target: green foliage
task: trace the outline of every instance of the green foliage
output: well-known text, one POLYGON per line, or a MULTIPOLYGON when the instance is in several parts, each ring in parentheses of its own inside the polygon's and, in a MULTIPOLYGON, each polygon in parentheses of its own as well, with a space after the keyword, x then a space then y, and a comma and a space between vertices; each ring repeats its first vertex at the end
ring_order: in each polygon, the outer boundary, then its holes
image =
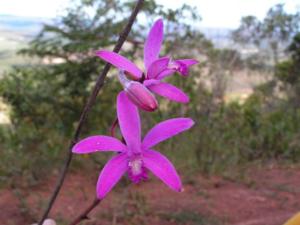
MULTIPOLYGON (((134 1, 88 0, 75 1, 67 10, 65 15, 57 19, 55 24, 46 24, 36 38, 27 47, 19 52, 35 60, 39 59, 40 63, 15 68, 6 74, 0 83, 0 94, 4 102, 10 106, 11 125, 2 129, 1 136, 1 150, 5 149, 7 154, 2 160, 10 159, 6 162, 0 160, 2 177, 14 176, 28 174, 37 178, 49 173, 56 167, 62 157, 69 140, 73 133, 83 107, 104 64, 101 60, 94 56, 94 51, 100 49, 111 49, 116 42, 119 33, 123 28, 134 5, 134 1), (14 169, 7 165, 8 162, 14 162, 14 169)), ((181 57, 186 56, 193 57, 188 51, 182 53, 180 49, 187 49, 194 45, 202 43, 212 45, 190 24, 191 20, 195 23, 201 19, 196 10, 186 5, 176 10, 167 9, 153 1, 146 1, 138 18, 147 18, 147 26, 138 20, 135 24, 126 44, 121 54, 133 59, 142 58, 142 44, 153 20, 159 16, 164 18, 166 26, 165 48, 161 51, 167 51, 176 57, 179 52, 181 57)), ((83 128, 83 136, 99 133, 106 134, 116 115, 114 105, 117 93, 122 89, 115 75, 116 70, 112 70, 105 82, 104 87, 83 128)), ((192 53, 197 55, 197 49, 192 53)))
POLYGON ((298 108, 300 107, 299 95, 300 93, 300 37, 300 33, 298 33, 293 39, 293 41, 288 48, 288 52, 290 53, 291 57, 287 60, 277 64, 275 67, 275 77, 278 81, 282 82, 282 90, 287 96, 289 101, 293 107, 298 108))
POLYGON ((281 81, 285 83, 287 83, 293 85, 299 80, 300 76, 300 70, 298 66, 294 64, 296 63, 295 62, 291 60, 287 60, 277 64, 275 68, 275 77, 281 81))
POLYGON ((291 55, 293 61, 299 65, 300 65, 300 33, 297 33, 293 38, 293 40, 291 44, 290 45, 287 50, 288 50, 288 51, 291 55))
POLYGON ((195 153, 197 162, 191 160, 192 158, 185 160, 192 163, 187 167, 195 167, 195 163, 198 164, 198 168, 202 171, 209 174, 214 173, 223 173, 251 161, 261 160, 266 161, 273 159, 285 159, 295 161, 300 160, 300 150, 299 142, 296 141, 299 135, 300 123, 300 110, 295 111, 291 109, 287 110, 283 107, 274 111, 266 112, 263 107, 262 100, 260 97, 254 95, 247 100, 244 105, 234 103, 220 106, 217 110, 199 118, 197 125, 192 131, 191 136, 185 138, 182 145, 174 147, 179 150, 173 152, 184 151, 187 156, 192 148, 195 153))

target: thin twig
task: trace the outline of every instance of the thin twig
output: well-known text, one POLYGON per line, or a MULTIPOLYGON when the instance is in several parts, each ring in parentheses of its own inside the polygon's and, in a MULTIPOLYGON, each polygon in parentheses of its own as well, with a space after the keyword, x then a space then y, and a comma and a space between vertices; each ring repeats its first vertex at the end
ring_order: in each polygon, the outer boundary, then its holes
POLYGON ((89 219, 88 216, 88 214, 102 201, 100 200, 96 198, 95 198, 91 205, 86 209, 76 218, 68 225, 75 225, 81 222, 82 220, 89 219))
MULTIPOLYGON (((74 144, 78 141, 83 125, 86 120, 88 113, 94 104, 96 98, 100 90, 103 86, 106 76, 110 68, 110 64, 106 63, 101 73, 98 77, 96 83, 90 96, 82 112, 76 129, 73 138, 70 143, 65 161, 56 185, 52 194, 49 200, 49 202, 43 215, 41 219, 37 225, 42 225, 44 220, 47 218, 50 211, 53 205, 62 186, 67 172, 72 159, 72 148, 74 144)), ((113 50, 115 52, 119 52, 127 37, 130 31, 138 13, 143 5, 144 0, 138 0, 130 16, 127 24, 122 32, 120 33, 119 38, 113 50)))
POLYGON ((118 118, 116 118, 113 123, 110 129, 110 133, 112 137, 115 137, 115 129, 118 124, 118 118))

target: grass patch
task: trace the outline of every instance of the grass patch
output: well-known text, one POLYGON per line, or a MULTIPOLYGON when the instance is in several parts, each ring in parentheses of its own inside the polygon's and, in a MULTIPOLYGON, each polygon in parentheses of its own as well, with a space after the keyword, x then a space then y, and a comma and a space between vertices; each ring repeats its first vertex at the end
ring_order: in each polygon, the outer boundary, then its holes
POLYGON ((176 224, 180 224, 199 225, 222 225, 222 222, 217 219, 210 216, 199 214, 201 213, 190 211, 180 211, 182 212, 168 213, 163 213, 159 214, 159 217, 164 220, 176 223, 176 224))

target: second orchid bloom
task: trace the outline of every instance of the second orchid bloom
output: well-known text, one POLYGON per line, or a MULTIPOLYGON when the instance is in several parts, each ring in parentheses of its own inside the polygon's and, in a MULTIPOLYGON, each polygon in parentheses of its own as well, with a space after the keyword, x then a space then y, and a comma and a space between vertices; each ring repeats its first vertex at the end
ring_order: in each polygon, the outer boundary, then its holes
POLYGON ((153 127, 145 136, 141 141, 141 126, 140 119, 137 107, 131 103, 126 94, 122 91, 118 96, 117 101, 117 113, 120 129, 126 143, 122 143, 121 141, 113 137, 101 135, 92 136, 82 140, 75 145, 72 149, 73 153, 84 154, 100 151, 113 151, 119 153, 110 159, 104 167, 99 176, 97 184, 97 197, 102 200, 106 195, 116 184, 127 171, 130 179, 135 183, 147 179, 147 171, 149 170, 171 188, 177 191, 181 191, 182 187, 181 181, 172 163, 164 156, 153 149, 155 145, 192 127, 194 123, 190 118, 176 118, 167 120, 160 123, 153 127))
POLYGON ((189 100, 188 96, 181 90, 171 84, 161 81, 166 77, 178 72, 183 76, 187 76, 190 65, 191 66, 198 63, 198 61, 194 59, 188 59, 172 60, 168 57, 159 58, 159 55, 163 40, 163 23, 161 19, 158 19, 153 25, 148 35, 144 48, 144 59, 145 73, 136 66, 133 62, 118 54, 110 51, 104 50, 97 51, 97 56, 117 67, 120 71, 119 76, 123 76, 120 79, 126 93, 132 102, 140 108, 146 111, 154 111, 158 106, 156 99, 152 93, 162 96, 172 101, 183 103, 187 103, 189 100), (125 71, 132 80, 127 79, 122 71, 125 71), (137 84, 138 81, 141 84, 137 84))

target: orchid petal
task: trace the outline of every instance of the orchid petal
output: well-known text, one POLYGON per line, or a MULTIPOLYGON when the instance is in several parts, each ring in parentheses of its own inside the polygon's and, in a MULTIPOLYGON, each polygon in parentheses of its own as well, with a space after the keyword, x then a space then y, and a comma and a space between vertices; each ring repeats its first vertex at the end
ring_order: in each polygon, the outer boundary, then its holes
POLYGON ((199 63, 199 61, 194 59, 178 59, 180 60, 175 60, 175 62, 183 63, 184 64, 189 67, 195 64, 199 63))
POLYGON ((188 76, 189 71, 189 67, 197 63, 198 63, 198 61, 193 59, 179 59, 181 60, 176 60, 172 63, 171 64, 175 65, 175 66, 176 71, 180 72, 178 73, 184 76, 188 76))
POLYGON ((174 118, 159 123, 152 128, 146 135, 144 138, 142 143, 143 149, 148 149, 163 141, 184 131, 190 128, 194 125, 194 121, 192 119, 188 118, 174 118))
POLYGON ((156 79, 160 80, 175 73, 177 70, 181 75, 186 76, 187 76, 189 71, 189 67, 193 65, 198 63, 198 61, 194 59, 181 59, 170 62, 169 67, 161 72, 156 78, 156 79))
POLYGON ((127 171, 128 167, 128 157, 126 153, 122 153, 118 155, 111 158, 106 164, 102 170, 99 176, 97 184, 97 198, 99 199, 103 199, 106 195, 116 184, 121 178, 123 174, 127 171))
POLYGON ((151 64, 154 60, 158 59, 159 54, 163 39, 163 23, 162 19, 160 19, 156 21, 152 27, 148 35, 147 39, 145 43, 144 50, 144 63, 147 70, 151 64))
POLYGON ((168 83, 161 82, 159 83, 148 86, 148 89, 155 93, 159 95, 167 98, 170 100, 182 103, 186 103, 189 102, 189 98, 183 91, 172 85, 168 83))
POLYGON ((172 75, 177 71, 174 69, 166 69, 160 73, 156 78, 156 79, 160 80, 168 76, 172 75))
POLYGON ((101 51, 97 51, 96 54, 98 56, 105 61, 113 65, 118 68, 126 71, 130 73, 130 75, 134 76, 135 79, 139 79, 142 77, 142 73, 143 73, 135 64, 126 58, 114 52, 103 50, 99 50, 101 51))
POLYGON ((85 154, 94 152, 99 151, 113 151, 122 152, 126 151, 126 147, 122 142, 115 138, 109 136, 98 135, 94 136, 88 137, 80 141, 76 144, 73 146, 72 151, 74 153, 81 154, 85 154))
POLYGON ((143 152, 143 160, 144 166, 148 169, 156 176, 160 179, 168 186, 172 189, 179 192, 182 190, 182 186, 180 178, 173 165, 165 156, 156 151, 152 150, 148 150, 143 152))
POLYGON ((129 99, 124 91, 120 92, 117 98, 117 111, 118 119, 121 131, 122 134, 125 140, 127 145, 132 151, 136 151, 138 152, 140 151, 141 139, 141 129, 140 118, 139 113, 137 108, 129 99))
POLYGON ((155 79, 148 79, 144 81, 143 84, 147 87, 153 85, 159 84, 161 82, 159 80, 155 79))
POLYGON ((151 79, 155 78, 162 72, 167 69, 168 65, 170 61, 170 58, 166 57, 162 58, 161 58, 152 62, 148 69, 147 74, 147 79, 151 79))

